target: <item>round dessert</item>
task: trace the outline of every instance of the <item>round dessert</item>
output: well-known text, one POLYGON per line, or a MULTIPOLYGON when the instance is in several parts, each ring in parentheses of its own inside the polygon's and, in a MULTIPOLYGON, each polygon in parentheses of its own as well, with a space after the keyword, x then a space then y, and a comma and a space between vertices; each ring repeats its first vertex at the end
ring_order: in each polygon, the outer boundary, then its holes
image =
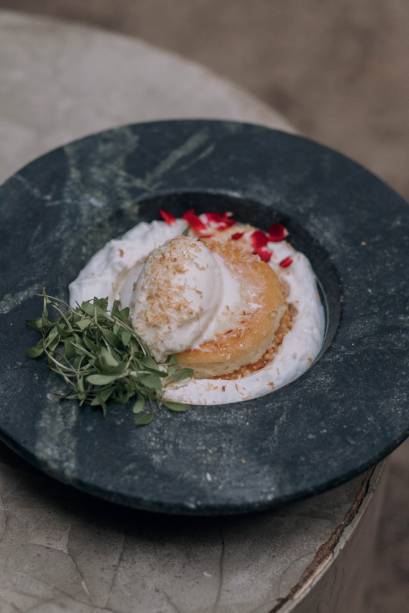
POLYGON ((234 222, 229 214, 206 213, 198 216, 190 210, 179 220, 162 210, 163 222, 140 223, 118 240, 112 240, 94 256, 70 286, 70 302, 72 306, 95 297, 108 297, 110 305, 116 299, 124 306, 129 306, 134 329, 159 363, 174 355, 179 365, 193 370, 193 378, 166 386, 164 397, 169 400, 194 404, 223 404, 256 397, 270 392, 292 381, 309 368, 320 351, 324 334, 324 314, 314 274, 308 259, 286 241, 287 231, 279 224, 273 224, 267 234, 251 226, 234 222))
POLYGON ((206 243, 210 251, 218 255, 228 268, 230 278, 234 279, 239 288, 240 298, 233 308, 228 306, 228 310, 224 315, 224 327, 216 326, 210 339, 184 351, 176 356, 178 361, 182 366, 192 368, 195 376, 201 378, 228 375, 243 367, 256 363, 272 344, 277 330, 288 307, 286 303, 284 288, 274 271, 262 261, 256 261, 253 256, 245 252, 231 241, 223 243, 207 238, 206 243))

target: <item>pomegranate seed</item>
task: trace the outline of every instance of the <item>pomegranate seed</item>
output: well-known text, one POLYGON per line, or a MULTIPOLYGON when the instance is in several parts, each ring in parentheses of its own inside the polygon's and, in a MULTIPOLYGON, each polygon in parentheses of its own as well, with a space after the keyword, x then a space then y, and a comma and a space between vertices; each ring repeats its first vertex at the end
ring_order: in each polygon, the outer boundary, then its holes
POLYGON ((272 252, 270 250, 265 247, 260 247, 255 250, 255 253, 259 256, 261 260, 265 262, 269 262, 272 256, 272 252))
POLYGON ((233 234, 232 233, 231 238, 233 240, 238 240, 242 238, 244 234, 244 232, 237 232, 233 234))
POLYGON ((262 247, 265 247, 269 241, 269 240, 265 233, 259 230, 255 230, 251 235, 251 239, 252 245, 254 249, 255 250, 262 247))
POLYGON ((206 212, 208 213, 204 213, 208 222, 211 223, 211 222, 216 223, 223 223, 229 220, 233 215, 233 213, 229 212, 220 213, 210 212, 206 212))
POLYGON ((208 229, 207 227, 196 214, 192 208, 184 213, 182 217, 189 225, 195 232, 205 231, 208 229))
POLYGON ((278 242, 282 241, 288 236, 288 232, 284 226, 281 224, 277 223, 271 225, 268 231, 268 235, 271 242, 278 242))
POLYGON ((208 213, 204 213, 204 214, 206 218, 209 223, 221 223, 225 221, 226 217, 227 217, 225 213, 224 214, 211 212, 206 212, 208 213))
POLYGON ((226 219, 225 221, 219 224, 218 223, 217 230, 220 231, 224 231, 235 225, 237 223, 232 219, 226 219))
POLYGON ((280 261, 279 265, 281 266, 279 267, 285 268, 289 267, 293 262, 293 261, 292 257, 289 256, 280 261))
POLYGON ((233 226, 237 222, 230 218, 232 214, 227 212, 223 213, 219 213, 209 212, 204 214, 208 223, 214 224, 218 224, 216 228, 219 231, 223 231, 233 226))
POLYGON ((160 215, 164 221, 168 224, 172 224, 176 222, 176 217, 175 217, 169 212, 163 209, 160 209, 160 215))

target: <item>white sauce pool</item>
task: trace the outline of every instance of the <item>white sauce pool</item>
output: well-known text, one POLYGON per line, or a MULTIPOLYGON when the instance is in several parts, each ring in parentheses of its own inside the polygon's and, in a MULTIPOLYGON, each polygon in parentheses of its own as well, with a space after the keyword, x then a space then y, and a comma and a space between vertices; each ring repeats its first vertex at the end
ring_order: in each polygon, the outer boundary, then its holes
MULTIPOLYGON (((288 301, 295 305, 297 309, 292 328, 283 341, 273 360, 261 370, 236 380, 210 379, 191 379, 167 388, 165 395, 166 399, 193 404, 218 404, 231 403, 261 396, 277 389, 296 379, 309 368, 321 349, 325 328, 324 310, 319 296, 315 275, 307 258, 301 253, 296 251, 287 241, 268 244, 274 253, 269 264, 289 288, 288 301), (294 259, 291 266, 284 269, 279 266, 279 262, 289 255, 294 259)), ((71 306, 96 297, 109 297, 111 305, 113 300, 120 297, 116 291, 118 277, 134 266, 154 249, 169 240, 181 234, 187 227, 186 221, 178 220, 172 226, 160 221, 138 224, 120 238, 112 240, 93 256, 74 281, 69 286, 71 306)), ((122 305, 128 306, 122 293, 122 305)))

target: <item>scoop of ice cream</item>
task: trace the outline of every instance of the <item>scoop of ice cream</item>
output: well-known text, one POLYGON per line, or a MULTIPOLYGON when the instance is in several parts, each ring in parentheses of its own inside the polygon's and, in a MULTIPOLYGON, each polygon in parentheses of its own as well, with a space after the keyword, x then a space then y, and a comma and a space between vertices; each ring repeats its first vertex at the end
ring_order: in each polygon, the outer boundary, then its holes
POLYGON ((132 321, 134 328, 150 349, 156 360, 162 361, 169 355, 183 351, 195 345, 202 337, 217 313, 223 299, 223 273, 215 256, 201 241, 185 236, 178 236, 153 251, 147 258, 135 284, 132 299, 132 321))

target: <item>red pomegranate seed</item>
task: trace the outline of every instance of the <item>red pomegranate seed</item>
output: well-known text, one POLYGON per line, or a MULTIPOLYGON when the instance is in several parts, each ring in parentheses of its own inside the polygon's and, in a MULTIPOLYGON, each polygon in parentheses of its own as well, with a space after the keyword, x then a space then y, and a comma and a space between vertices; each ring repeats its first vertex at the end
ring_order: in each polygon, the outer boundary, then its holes
POLYGON ((206 218, 209 223, 219 223, 224 222, 227 216, 226 213, 222 214, 221 213, 207 212, 208 213, 204 213, 204 214, 206 218))
POLYGON ((265 247, 269 241, 269 239, 265 233, 259 230, 255 230, 251 235, 251 242, 254 250, 257 250, 258 248, 265 247))
POLYGON ((293 262, 293 261, 292 257, 289 256, 280 261, 279 265, 281 266, 279 267, 285 268, 289 267, 293 262))
POLYGON ((207 217, 206 218, 209 223, 213 222, 216 223, 223 223, 233 216, 233 213, 229 212, 220 213, 212 212, 207 212, 203 214, 207 217))
POLYGON ((190 209, 183 214, 182 217, 189 225, 192 229, 196 232, 206 231, 208 229, 207 227, 196 214, 193 209, 190 209))
POLYGON ((232 233, 231 238, 233 240, 238 240, 242 238, 244 234, 244 232, 237 232, 233 234, 232 233))
POLYGON ((265 262, 269 262, 272 256, 272 252, 270 250, 265 247, 260 247, 255 250, 255 253, 259 256, 261 260, 265 262))
POLYGON ((169 212, 163 209, 160 209, 160 215, 164 221, 168 224, 172 224, 176 222, 176 217, 175 217, 169 212))
POLYGON ((233 226, 236 222, 232 219, 231 220, 232 213, 227 212, 221 213, 209 212, 204 214, 208 223, 217 224, 216 229, 219 231, 223 231, 233 226))
POLYGON ((198 234, 199 238, 203 239, 212 238, 213 236, 213 234, 204 234, 200 233, 198 234))
POLYGON ((226 219, 226 220, 219 224, 218 223, 217 230, 220 231, 224 231, 235 225, 237 223, 232 219, 226 219))
POLYGON ((282 241, 288 236, 288 232, 284 226, 281 224, 277 223, 271 225, 268 231, 268 235, 271 242, 278 242, 282 241))

